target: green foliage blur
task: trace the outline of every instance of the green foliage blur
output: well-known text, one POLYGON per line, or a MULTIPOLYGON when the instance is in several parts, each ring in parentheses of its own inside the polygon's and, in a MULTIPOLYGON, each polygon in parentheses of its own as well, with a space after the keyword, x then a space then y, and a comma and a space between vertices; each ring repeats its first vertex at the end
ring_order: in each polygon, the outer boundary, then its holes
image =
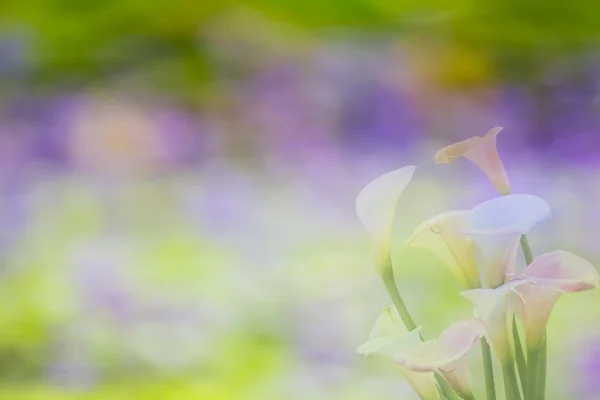
MULTIPOLYGON (((493 0, 477 2, 464 0, 452 1, 329 0, 325 1, 304 0, 282 1, 273 0, 201 2, 186 0, 124 1, 108 0, 74 1, 70 0, 8 0, 0 3, 1 29, 22 31, 30 44, 29 56, 32 68, 19 78, 43 86, 59 84, 75 85, 92 80, 110 79, 116 75, 142 75, 160 87, 184 91, 209 85, 220 67, 214 63, 206 42, 206 33, 220 23, 222 16, 241 9, 252 12, 315 44, 329 35, 345 32, 351 35, 377 35, 393 39, 414 36, 425 42, 428 38, 450 40, 457 45, 484 57, 493 65, 496 76, 505 79, 527 79, 539 72, 539 64, 559 55, 597 46, 594 38, 600 34, 600 9, 586 1, 537 1, 493 0)), ((224 31, 237 29, 235 21, 225 23, 224 31)), ((292 37, 284 35, 280 40, 284 43, 292 37)))

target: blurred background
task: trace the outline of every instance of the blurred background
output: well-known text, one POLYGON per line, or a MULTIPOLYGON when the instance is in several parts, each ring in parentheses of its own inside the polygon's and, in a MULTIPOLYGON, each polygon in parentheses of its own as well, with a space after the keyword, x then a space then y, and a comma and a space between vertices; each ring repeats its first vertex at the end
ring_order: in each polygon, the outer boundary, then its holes
MULTIPOLYGON (((178 399, 242 400, 257 399, 417 399, 389 360, 359 357, 354 351, 366 338, 380 310, 391 303, 376 273, 367 238, 353 211, 357 192, 376 175, 407 164, 430 165, 437 148, 503 125, 498 145, 515 192, 539 194, 553 206, 553 219, 529 235, 534 254, 559 248, 574 251, 600 266, 598 231, 600 224, 600 7, 584 1, 309 0, 202 1, 180 0, 3 0, 0 11, 0 399, 178 399)), ((563 297, 549 325, 549 399, 600 399, 600 295, 598 291, 563 297)), ((472 315, 451 275, 433 260, 396 264, 399 285, 426 336, 433 337, 449 322, 472 315)), ((417 180, 413 195, 414 214, 424 219, 440 208, 467 208, 496 195, 491 185, 476 167, 461 159, 439 175, 434 168, 417 180)), ((476 353, 473 357, 474 381, 482 382, 476 353)))

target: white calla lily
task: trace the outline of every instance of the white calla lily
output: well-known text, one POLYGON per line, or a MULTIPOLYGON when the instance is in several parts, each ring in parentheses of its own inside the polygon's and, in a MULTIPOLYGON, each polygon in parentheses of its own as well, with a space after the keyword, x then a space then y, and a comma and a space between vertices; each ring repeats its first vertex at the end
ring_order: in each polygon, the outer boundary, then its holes
MULTIPOLYGON (((357 352, 367 356, 371 354, 378 354, 391 357, 395 359, 400 354, 416 346, 420 343, 420 328, 407 332, 395 307, 392 305, 383 310, 376 321, 374 326, 369 335, 369 340, 365 343, 358 347, 357 352)), ((418 372, 412 371, 402 366, 399 366, 400 372, 412 388, 419 396, 423 400, 439 400, 439 395, 436 386, 434 375, 430 372, 418 372)))
POLYGON ((475 242, 463 232, 468 226, 467 221, 468 209, 445 212, 427 220, 417 227, 407 242, 405 246, 425 249, 430 251, 440 258, 450 269, 465 289, 472 289, 481 287, 478 269, 473 250, 475 242))
POLYGON ((356 201, 356 212, 360 220, 368 232, 373 242, 378 248, 385 247, 389 247, 390 233, 398 201, 405 189, 412 179, 416 169, 416 166, 406 166, 399 169, 388 172, 376 178, 365 186, 358 195, 356 201))
POLYGON ((493 289, 475 289, 463 292, 460 294, 473 303, 475 309, 478 317, 484 325, 486 330, 486 336, 494 352, 503 365, 514 362, 514 345, 512 337, 512 323, 517 305, 516 300, 514 296, 516 288, 529 282, 527 279, 520 281, 513 281, 493 289))

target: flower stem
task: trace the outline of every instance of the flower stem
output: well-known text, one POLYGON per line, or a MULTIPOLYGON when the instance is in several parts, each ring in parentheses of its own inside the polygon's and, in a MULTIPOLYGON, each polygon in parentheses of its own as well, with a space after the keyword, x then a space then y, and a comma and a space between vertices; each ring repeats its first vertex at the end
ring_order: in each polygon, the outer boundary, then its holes
POLYGON ((540 359, 540 349, 536 346, 528 346, 527 359, 528 359, 527 366, 527 372, 528 370, 527 378, 528 384, 527 391, 525 396, 526 400, 537 400, 538 390, 537 392, 539 380, 541 377, 539 373, 540 359))
POLYGON ((538 375, 537 390, 537 396, 538 396, 536 400, 544 400, 545 398, 546 377, 547 355, 547 334, 545 334, 540 352, 539 369, 538 375))
MULTIPOLYGON (((443 395, 445 399, 450 400, 461 400, 461 399, 456 393, 442 377, 437 374, 434 374, 436 380, 443 395)), ((469 400, 471 399, 466 399, 469 400)))
MULTIPOLYGON (((412 331, 417 328, 417 327, 404 302, 400 294, 395 281, 395 278, 389 257, 386 257, 383 262, 390 264, 385 265, 380 269, 382 278, 389 294, 407 330, 412 331)), ((443 394, 447 400, 461 400, 458 396, 442 377, 436 374, 435 375, 436 380, 443 394)), ((419 333, 421 341, 423 341, 423 336, 419 333)))
POLYGON ((514 362, 511 361, 503 365, 503 371, 504 381, 506 396, 506 400, 521 400, 521 396, 517 380, 514 362))
POLYGON ((387 290, 392 300, 394 305, 398 312, 405 326, 408 331, 412 331, 417 328, 417 327, 408 310, 400 294, 396 284, 394 274, 392 268, 384 268, 381 275, 387 290))
MULTIPOLYGON (((527 385, 528 389, 526 393, 530 393, 526 396, 526 400, 544 400, 545 396, 547 357, 547 352, 546 333, 544 333, 544 338, 541 347, 532 349, 530 349, 528 345, 527 385)), ((532 252, 527 239, 526 235, 521 235, 520 242, 527 265, 531 264, 533 260, 532 252)))
POLYGON ((496 400, 496 392, 494 378, 492 361, 490 347, 485 338, 482 338, 480 342, 481 342, 481 346, 485 379, 486 391, 487 396, 487 400, 496 400))
POLYGON ((533 261, 533 257, 531 249, 529 245, 528 240, 526 235, 521 235, 520 242, 523 252, 526 263, 528 266, 533 261))
POLYGON ((519 335, 517 323, 517 319, 513 317, 513 337, 515 345, 516 360, 517 368, 519 375, 520 380, 523 393, 526 393, 527 389, 527 366, 522 345, 519 335))

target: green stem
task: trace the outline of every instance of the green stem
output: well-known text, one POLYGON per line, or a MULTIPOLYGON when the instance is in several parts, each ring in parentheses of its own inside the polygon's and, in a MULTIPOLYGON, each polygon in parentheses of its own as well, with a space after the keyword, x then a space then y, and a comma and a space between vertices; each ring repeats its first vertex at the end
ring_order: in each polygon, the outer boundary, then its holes
POLYGON ((396 284, 394 274, 391 267, 383 269, 382 273, 382 277, 387 290, 404 324, 408 331, 412 331, 417 328, 417 327, 408 310, 400 294, 396 284))
POLYGON ((520 380, 523 393, 526 393, 527 389, 527 366, 522 345, 519 335, 517 323, 517 319, 513 317, 513 337, 515 345, 516 362, 520 380))
POLYGON ((509 362, 503 366, 503 371, 504 381, 506 396, 506 400, 521 400, 521 396, 517 380, 514 362, 509 362))
MULTIPOLYGON (((447 399, 439 385, 436 385, 437 391, 438 391, 439 399, 443 400, 447 400, 447 399)), ((423 399, 420 395, 419 397, 422 399, 423 399)))
POLYGON ((540 358, 540 348, 533 346, 528 346, 527 359, 527 372, 528 370, 527 376, 528 386, 525 398, 528 400, 536 400, 538 392, 537 393, 538 384, 540 376, 539 374, 540 358))
MULTIPOLYGON (((544 333, 544 338, 541 347, 530 350, 528 347, 528 379, 528 396, 526 396, 526 400, 544 400, 545 396, 547 357, 547 352, 546 333, 544 333), (535 365, 529 365, 530 363, 535 365)), ((520 241, 527 265, 531 264, 533 260, 532 252, 528 243, 526 235, 522 235, 520 241)))
POLYGON ((460 398, 456 393, 442 377, 437 374, 435 374, 435 378, 444 397, 448 400, 461 400, 461 396, 460 398))
POLYGON ((537 390, 537 400, 544 400, 545 398, 546 377, 547 355, 547 333, 544 337, 543 343, 540 350, 539 369, 538 375, 537 390))
POLYGON ((496 392, 494 378, 492 360, 491 354, 490 347, 485 338, 482 338, 480 342, 481 344, 485 381, 486 388, 487 400, 496 400, 496 392))
MULTIPOLYGON (((384 265, 381 271, 381 275, 387 290, 407 330, 412 331, 417 328, 417 327, 408 310, 399 292, 389 258, 386 258, 384 262, 390 265, 384 265)), ((436 380, 447 400, 460 400, 460 398, 450 387, 444 379, 436 374, 436 380)), ((423 336, 419 334, 421 341, 423 341, 423 336)))
POLYGON ((459 397, 462 399, 465 400, 476 400, 474 395, 472 394, 465 394, 459 397))
POLYGON ((528 240, 526 235, 521 235, 520 242, 523 252, 526 263, 528 266, 533 261, 533 257, 531 249, 529 245, 528 240))

